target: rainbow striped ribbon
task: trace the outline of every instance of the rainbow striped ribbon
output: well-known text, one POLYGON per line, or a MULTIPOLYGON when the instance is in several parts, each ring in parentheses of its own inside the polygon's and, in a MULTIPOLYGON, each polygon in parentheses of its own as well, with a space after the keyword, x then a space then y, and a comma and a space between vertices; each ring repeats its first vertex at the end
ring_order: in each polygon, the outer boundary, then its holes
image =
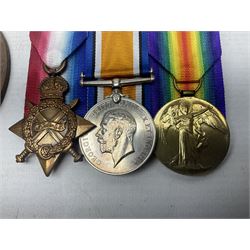
MULTIPOLYGON (((145 85, 143 89, 143 103, 146 108, 150 110, 153 117, 164 104, 172 100, 181 97, 174 87, 173 81, 173 77, 179 81, 194 81, 202 79, 202 85, 196 95, 199 98, 206 100, 214 105, 225 115, 225 110, 224 91, 222 70, 221 63, 221 50, 219 32, 148 32, 149 40, 149 44, 150 64, 154 70, 155 80, 152 84, 145 85)), ((183 89, 191 88, 189 84, 182 84, 183 89)))

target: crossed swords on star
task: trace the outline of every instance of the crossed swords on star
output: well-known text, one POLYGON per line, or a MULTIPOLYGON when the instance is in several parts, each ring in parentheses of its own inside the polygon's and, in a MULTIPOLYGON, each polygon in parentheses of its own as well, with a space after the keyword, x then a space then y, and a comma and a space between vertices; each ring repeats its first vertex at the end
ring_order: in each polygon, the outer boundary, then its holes
MULTIPOLYGON (((32 139, 32 140, 37 141, 37 145, 49 132, 49 134, 57 143, 60 143, 63 138, 63 136, 60 132, 56 131, 51 130, 53 129, 48 128, 43 131, 39 133, 36 134, 32 139)), ((50 122, 52 119, 54 123, 58 123, 65 115, 64 113, 59 111, 59 112, 54 115, 50 120, 47 118, 39 111, 38 114, 44 122, 50 122)), ((17 155, 16 158, 17 162, 23 162, 25 159, 32 151, 31 151, 27 148, 25 148, 21 154, 17 155)), ((81 155, 71 147, 68 150, 68 151, 73 157, 75 162, 81 160, 81 155)))
MULTIPOLYGON (((35 141, 37 141, 37 145, 48 133, 58 144, 63 138, 63 137, 59 131, 53 131, 52 129, 48 128, 44 130, 40 133, 37 133, 32 139, 35 141)), ((53 121, 53 123, 58 123, 65 115, 64 113, 59 111, 59 112, 54 115, 50 120, 47 118, 39 111, 38 114, 44 122, 49 122, 53 121)))

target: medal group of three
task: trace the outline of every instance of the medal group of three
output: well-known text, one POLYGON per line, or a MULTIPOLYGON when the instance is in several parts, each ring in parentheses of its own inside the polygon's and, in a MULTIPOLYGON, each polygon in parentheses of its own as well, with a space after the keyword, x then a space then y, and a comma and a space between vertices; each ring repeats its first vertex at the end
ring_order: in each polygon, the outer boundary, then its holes
POLYGON ((98 170, 104 173, 115 175, 127 174, 137 169, 144 164, 153 152, 162 163, 177 172, 185 174, 195 174, 215 168, 224 159, 229 146, 229 129, 223 114, 225 114, 224 91, 221 64, 221 50, 218 32, 31 32, 30 37, 32 46, 26 92, 25 117, 9 129, 25 140, 24 150, 16 157, 16 162, 23 162, 29 154, 36 153, 46 176, 49 176, 62 153, 70 153, 75 161, 81 160, 82 156, 74 147, 74 140, 78 138, 81 151, 87 161, 98 170))

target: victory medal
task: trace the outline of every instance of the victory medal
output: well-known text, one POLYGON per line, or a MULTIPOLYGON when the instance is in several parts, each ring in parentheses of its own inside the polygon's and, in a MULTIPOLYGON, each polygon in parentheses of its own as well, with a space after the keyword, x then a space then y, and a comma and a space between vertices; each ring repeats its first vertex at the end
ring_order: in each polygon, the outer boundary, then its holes
MULTIPOLYGON (((228 150, 230 138, 228 125, 222 113, 214 106, 210 103, 199 98, 195 97, 198 93, 204 83, 205 76, 221 56, 220 44, 216 33, 208 33, 203 36, 197 32, 168 32, 168 39, 171 44, 169 53, 171 58, 169 71, 176 92, 179 93, 180 98, 175 99, 164 105, 158 112, 154 120, 157 132, 157 143, 155 153, 159 160, 168 167, 175 171, 184 174, 193 174, 202 172, 213 168, 219 165, 226 155, 228 150)), ((212 85, 209 77, 210 93, 219 91, 218 85, 212 85)))
POLYGON ((185 91, 182 97, 168 103, 160 109, 155 118, 155 122, 158 135, 158 141, 156 149, 156 154, 160 161, 175 171, 183 173, 195 173, 210 169, 218 165, 223 159, 227 152, 229 144, 229 129, 225 119, 218 109, 217 109, 211 104, 203 100, 194 97, 195 92, 193 92, 192 96, 185 95, 185 91))

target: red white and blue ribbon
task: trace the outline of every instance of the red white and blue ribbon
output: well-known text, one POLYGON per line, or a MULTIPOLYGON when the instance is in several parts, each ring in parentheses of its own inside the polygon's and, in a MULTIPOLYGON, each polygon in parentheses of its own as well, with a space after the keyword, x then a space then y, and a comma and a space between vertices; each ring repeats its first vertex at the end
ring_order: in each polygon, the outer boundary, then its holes
MULTIPOLYGON (((30 37, 32 45, 26 93, 26 100, 38 105, 40 99, 39 88, 40 83, 46 74, 43 70, 43 63, 50 67, 55 67, 60 65, 64 59, 68 59, 67 67, 62 76, 69 82, 69 91, 66 96, 66 103, 68 103, 74 99, 79 99, 79 103, 75 110, 76 114, 83 116, 96 102, 101 100, 106 96, 103 90, 103 87, 80 87, 80 75, 82 71, 87 79, 97 79, 101 77, 101 73, 97 71, 103 66, 100 64, 101 50, 104 38, 102 32, 31 32, 30 37)), ((149 70, 148 43, 147 34, 142 32, 128 32, 133 34, 134 58, 134 70, 133 74, 134 76, 146 74, 149 70)), ((134 97, 137 101, 142 102, 142 93, 141 86, 137 86, 133 89, 136 89, 134 97)), ((29 113, 28 105, 25 105, 25 115, 29 113)), ((110 37, 113 37, 111 33, 110 31, 110 37)), ((124 74, 124 78, 128 75, 124 74)), ((105 43, 107 45, 113 45, 105 43)), ((111 43, 115 41, 110 41, 111 43)))

